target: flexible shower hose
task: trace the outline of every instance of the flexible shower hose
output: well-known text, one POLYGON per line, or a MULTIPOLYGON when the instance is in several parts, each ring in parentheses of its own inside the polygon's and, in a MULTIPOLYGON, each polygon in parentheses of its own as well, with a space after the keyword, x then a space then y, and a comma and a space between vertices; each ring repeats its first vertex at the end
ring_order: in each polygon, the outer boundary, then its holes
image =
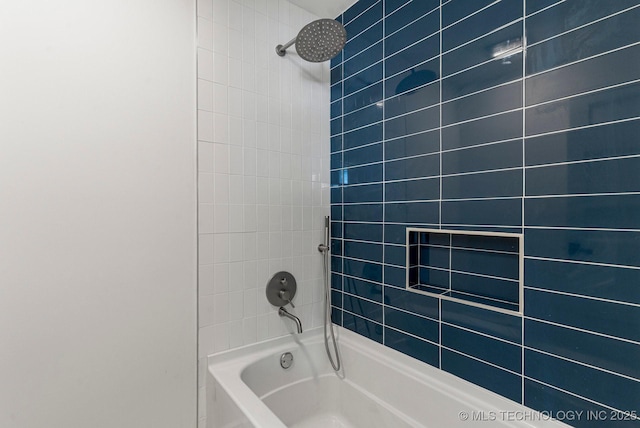
POLYGON ((323 331, 325 348, 329 360, 334 370, 337 372, 341 369, 341 363, 334 332, 333 324, 331 320, 331 291, 329 277, 329 224, 328 217, 326 217, 325 226, 325 240, 326 244, 324 246, 320 246, 324 261, 324 288, 325 294, 324 305, 325 303, 323 331), (328 344, 329 338, 327 334, 327 325, 329 325, 330 335, 332 341, 335 357, 335 361, 328 344))

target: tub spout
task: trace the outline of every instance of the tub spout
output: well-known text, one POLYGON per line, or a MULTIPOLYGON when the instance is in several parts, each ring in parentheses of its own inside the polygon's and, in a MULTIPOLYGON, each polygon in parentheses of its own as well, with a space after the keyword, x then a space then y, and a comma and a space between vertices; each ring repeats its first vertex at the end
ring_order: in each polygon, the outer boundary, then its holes
POLYGON ((297 329, 297 333, 299 334, 303 332, 301 323, 300 319, 296 316, 287 311, 284 307, 280 307, 278 313, 281 317, 285 317, 290 319, 294 321, 296 324, 297 329))

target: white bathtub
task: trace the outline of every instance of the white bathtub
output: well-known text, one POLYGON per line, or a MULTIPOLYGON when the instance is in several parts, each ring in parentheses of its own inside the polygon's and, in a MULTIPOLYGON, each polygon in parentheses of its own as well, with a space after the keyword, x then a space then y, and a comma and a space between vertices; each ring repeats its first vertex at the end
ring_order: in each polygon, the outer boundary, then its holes
POLYGON ((237 349, 209 357, 209 371, 207 379, 207 428, 246 427, 279 428, 284 427, 348 427, 379 428, 426 427, 468 428, 473 426, 534 427, 557 427, 566 425, 550 420, 548 416, 534 411, 489 391, 344 329, 338 328, 338 334, 343 370, 338 377, 331 368, 325 353, 321 329, 316 329, 299 336, 290 336, 237 349), (280 356, 286 352, 292 352, 294 360, 292 366, 286 370, 280 367, 280 356))

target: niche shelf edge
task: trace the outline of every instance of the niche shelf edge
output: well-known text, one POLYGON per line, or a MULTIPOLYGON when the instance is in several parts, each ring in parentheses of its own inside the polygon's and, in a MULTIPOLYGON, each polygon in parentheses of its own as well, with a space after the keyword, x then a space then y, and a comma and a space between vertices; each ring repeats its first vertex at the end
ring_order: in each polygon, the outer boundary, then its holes
POLYGON ((511 315, 523 316, 524 306, 524 234, 516 233, 406 227, 406 278, 405 289, 410 292, 511 315), (452 277, 476 278, 478 283, 486 283, 505 284, 511 296, 508 300, 502 300, 480 292, 462 291, 453 287, 452 277), (507 277, 491 274, 492 269, 498 271, 503 267, 490 263, 484 266, 488 272, 466 272, 455 269, 456 258, 463 259, 464 253, 488 256, 488 259, 494 258, 498 262, 508 265, 510 273, 507 277), (436 250, 442 254, 448 252, 448 266, 432 266, 423 259, 423 253, 436 250), (435 285, 422 282, 424 271, 437 273, 448 277, 448 283, 435 285), (492 243, 506 248, 489 248, 485 245, 476 247, 454 245, 454 241, 464 241, 466 236, 469 242, 476 241, 480 243, 486 238, 485 243, 492 243), (429 242, 429 236, 436 236, 435 243, 429 242))

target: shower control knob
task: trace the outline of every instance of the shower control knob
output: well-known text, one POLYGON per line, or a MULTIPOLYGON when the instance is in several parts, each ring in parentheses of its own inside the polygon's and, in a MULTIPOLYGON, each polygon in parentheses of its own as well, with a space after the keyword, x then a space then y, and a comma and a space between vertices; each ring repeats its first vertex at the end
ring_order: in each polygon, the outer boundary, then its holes
MULTIPOLYGON (((287 302, 294 308, 295 308, 295 306, 291 300, 290 292, 285 289, 283 289, 279 291, 279 297, 283 300, 287 302)), ((280 282, 284 285, 286 284, 286 279, 282 279, 284 280, 280 282)))
POLYGON ((277 307, 282 307, 290 303, 294 308, 292 301, 295 297, 297 289, 297 285, 296 280, 291 273, 284 271, 280 271, 273 275, 269 281, 266 288, 266 297, 270 304, 277 307))

